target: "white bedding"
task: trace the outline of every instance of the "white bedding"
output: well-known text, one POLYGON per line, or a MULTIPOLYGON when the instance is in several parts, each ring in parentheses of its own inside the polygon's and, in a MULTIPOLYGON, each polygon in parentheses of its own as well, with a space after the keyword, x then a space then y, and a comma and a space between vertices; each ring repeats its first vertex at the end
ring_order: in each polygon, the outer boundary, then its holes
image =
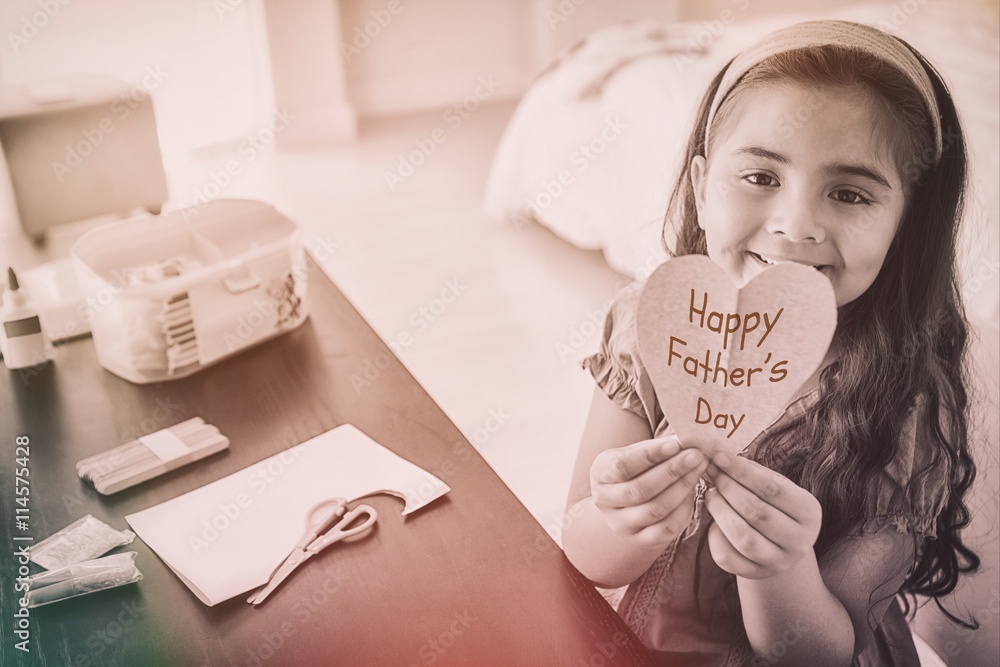
MULTIPOLYGON (((740 49, 778 27, 821 16, 814 13, 794 13, 750 21, 736 20, 715 36, 704 23, 664 24, 646 21, 603 29, 566 53, 537 79, 522 101, 508 127, 495 156, 485 199, 486 212, 497 218, 528 214, 577 247, 602 250, 611 267, 635 278, 646 274, 664 258, 659 241, 665 208, 696 107, 712 75, 740 49)), ((1000 181, 1000 30, 996 10, 971 2, 916 1, 912 3, 868 4, 821 15, 875 24, 906 39, 932 61, 950 85, 965 126, 971 161, 972 190, 961 238, 961 270, 967 306, 972 316, 999 328, 1000 199, 997 192, 1000 181), (908 15, 901 5, 916 9, 908 15)))

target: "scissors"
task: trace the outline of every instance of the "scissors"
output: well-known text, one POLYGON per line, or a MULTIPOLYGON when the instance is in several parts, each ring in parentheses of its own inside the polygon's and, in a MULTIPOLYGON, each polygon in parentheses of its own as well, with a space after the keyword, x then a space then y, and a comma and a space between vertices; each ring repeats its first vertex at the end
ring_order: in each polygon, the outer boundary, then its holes
POLYGON ((344 539, 366 531, 372 527, 377 519, 377 511, 370 506, 362 504, 349 511, 346 507, 346 499, 336 498, 318 504, 310 510, 307 531, 285 559, 272 573, 267 584, 248 598, 247 602, 255 606, 261 603, 293 572, 307 560, 329 546, 344 539), (363 517, 361 524, 351 526, 363 517))

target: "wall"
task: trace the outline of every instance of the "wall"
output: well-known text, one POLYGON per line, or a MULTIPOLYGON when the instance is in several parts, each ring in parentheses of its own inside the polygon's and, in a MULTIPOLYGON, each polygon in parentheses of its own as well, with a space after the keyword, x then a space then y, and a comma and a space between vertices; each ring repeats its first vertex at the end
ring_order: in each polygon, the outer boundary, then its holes
POLYGON ((473 93, 481 77, 492 77, 501 84, 491 96, 493 100, 518 98, 541 70, 561 51, 598 28, 626 20, 640 18, 675 19, 678 15, 677 2, 656 0, 341 0, 342 35, 341 52, 345 60, 350 98, 360 116, 385 115, 412 110, 445 107, 473 93))
MULTIPOLYGON (((259 0, 75 0, 4 0, 0 5, 0 80, 21 81, 99 71, 111 73, 133 84, 142 80, 147 67, 158 67, 169 74, 153 95, 165 145, 185 148, 235 139, 258 126, 271 104, 264 19, 259 0)), ((473 93, 481 75, 501 82, 492 97, 496 100, 520 97, 535 76, 561 51, 601 26, 636 18, 677 19, 680 2, 668 0, 340 0, 341 43, 337 45, 344 63, 351 100, 360 116, 387 115, 416 110, 442 108, 473 93)))
POLYGON ((258 127, 269 106, 269 97, 265 50, 260 45, 253 3, 242 0, 144 0, 138 3, 115 0, 4 0, 0 5, 0 79, 11 83, 94 72, 110 73, 133 85, 156 80, 151 90, 165 155, 203 145, 232 140, 258 127), (159 77, 147 77, 150 71, 159 72, 159 77))

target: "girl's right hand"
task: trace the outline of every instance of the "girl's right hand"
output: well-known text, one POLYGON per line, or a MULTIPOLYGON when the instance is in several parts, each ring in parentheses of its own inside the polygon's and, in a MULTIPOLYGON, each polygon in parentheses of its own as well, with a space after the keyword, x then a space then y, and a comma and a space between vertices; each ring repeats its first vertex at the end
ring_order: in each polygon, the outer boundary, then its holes
POLYGON ((667 546, 688 525, 693 509, 693 490, 708 463, 704 455, 696 449, 682 449, 677 436, 671 435, 661 438, 643 441, 624 447, 604 451, 597 456, 591 468, 591 494, 594 504, 602 513, 610 528, 621 536, 649 547, 667 546))

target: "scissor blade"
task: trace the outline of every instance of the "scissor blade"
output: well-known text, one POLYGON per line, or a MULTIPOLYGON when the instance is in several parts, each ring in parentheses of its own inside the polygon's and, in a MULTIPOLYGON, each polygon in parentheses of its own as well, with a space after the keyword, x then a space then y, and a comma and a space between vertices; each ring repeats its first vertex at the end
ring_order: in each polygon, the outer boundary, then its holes
POLYGON ((249 603, 256 606, 261 603, 293 572, 306 560, 313 554, 297 548, 278 568, 272 575, 267 584, 257 593, 247 600, 249 603))

